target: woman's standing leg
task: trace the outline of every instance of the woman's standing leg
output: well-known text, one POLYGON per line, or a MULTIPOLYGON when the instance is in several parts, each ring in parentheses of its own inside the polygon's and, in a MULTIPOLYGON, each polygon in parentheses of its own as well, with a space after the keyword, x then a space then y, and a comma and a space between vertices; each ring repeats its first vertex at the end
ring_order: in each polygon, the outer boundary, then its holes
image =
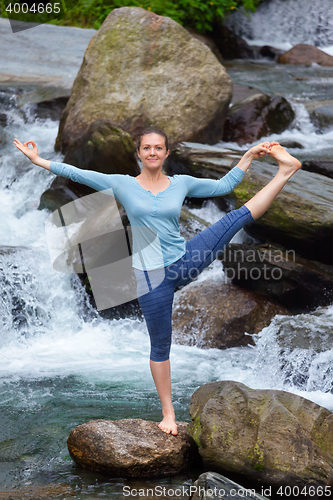
POLYGON ((159 397, 161 401, 163 419, 158 425, 160 429, 167 433, 177 435, 177 425, 175 419, 175 414, 172 402, 171 373, 170 358, 167 361, 157 362, 150 360, 150 367, 151 371, 159 397))
POLYGON ((171 340, 172 326, 171 322, 172 312, 172 306, 174 295, 174 287, 173 282, 177 272, 177 262, 172 265, 173 273, 170 273, 167 268, 157 271, 141 271, 135 270, 138 283, 138 298, 140 306, 145 318, 151 342, 150 367, 153 379, 161 402, 163 419, 158 425, 160 429, 167 433, 177 435, 177 425, 175 421, 175 413, 172 403, 171 380, 171 372, 169 356, 171 344, 171 340), (141 291, 147 288, 147 284, 149 288, 149 293, 145 293, 141 296, 141 291), (165 273, 163 281, 161 281, 161 272, 165 273))

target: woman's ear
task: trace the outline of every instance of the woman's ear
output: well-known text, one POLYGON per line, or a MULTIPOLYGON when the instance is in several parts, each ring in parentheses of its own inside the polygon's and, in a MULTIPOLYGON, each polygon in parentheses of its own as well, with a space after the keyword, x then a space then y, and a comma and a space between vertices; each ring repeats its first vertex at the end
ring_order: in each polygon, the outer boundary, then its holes
POLYGON ((166 155, 167 158, 169 156, 170 150, 167 150, 166 155))

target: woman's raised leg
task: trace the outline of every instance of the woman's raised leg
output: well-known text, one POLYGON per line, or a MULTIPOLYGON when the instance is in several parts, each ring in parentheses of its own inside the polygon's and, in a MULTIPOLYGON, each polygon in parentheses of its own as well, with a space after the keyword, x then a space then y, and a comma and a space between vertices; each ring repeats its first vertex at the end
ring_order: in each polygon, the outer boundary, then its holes
POLYGON ((279 170, 275 177, 251 199, 244 204, 250 211, 253 218, 257 219, 265 213, 276 197, 293 174, 297 172, 301 167, 301 163, 297 159, 293 157, 281 146, 277 143, 273 143, 269 155, 276 159, 279 165, 279 170))

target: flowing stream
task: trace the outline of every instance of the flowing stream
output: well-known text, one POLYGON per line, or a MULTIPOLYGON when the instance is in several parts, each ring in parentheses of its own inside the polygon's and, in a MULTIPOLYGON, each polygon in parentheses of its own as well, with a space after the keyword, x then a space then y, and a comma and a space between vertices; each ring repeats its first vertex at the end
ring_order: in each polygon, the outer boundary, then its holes
MULTIPOLYGON (((142 318, 104 319, 91 309, 80 283, 75 275, 57 273, 52 267, 46 243, 44 225, 48 212, 37 210, 41 194, 53 181, 54 175, 33 165, 11 144, 14 137, 22 141, 34 139, 42 157, 61 161, 63 157, 53 151, 58 125, 56 121, 35 119, 32 107, 18 110, 15 104, 15 89, 0 92, 0 111, 7 114, 10 123, 0 131, 0 277, 1 281, 0 322, 0 400, 1 422, 0 445, 0 498, 2 490, 23 491, 30 486, 69 485, 72 489, 70 499, 123 498, 122 487, 126 484, 143 484, 92 474, 75 467, 68 454, 66 442, 69 433, 75 426, 93 419, 143 418, 160 421, 160 405, 149 370, 149 338, 142 318)), ((333 410, 332 329, 333 305, 310 313, 291 317, 278 316, 255 337, 256 346, 221 350, 173 345, 171 356, 174 406, 178 420, 190 421, 188 410, 191 394, 202 384, 218 380, 237 380, 253 388, 283 389, 300 395, 333 410)), ((226 68, 235 82, 253 86, 263 91, 283 95, 290 100, 297 114, 293 129, 267 139, 293 139, 305 148, 291 151, 300 158, 331 157, 333 152, 333 131, 318 135, 310 122, 306 104, 310 100, 322 101, 333 98, 333 68, 279 66, 270 62, 231 62, 226 68)), ((211 201, 196 213, 212 223, 222 215, 211 201)), ((195 478, 181 476, 150 482, 144 484, 190 485, 195 478)), ((215 279, 223 279, 223 272, 213 265, 201 279, 214 275, 215 279)))

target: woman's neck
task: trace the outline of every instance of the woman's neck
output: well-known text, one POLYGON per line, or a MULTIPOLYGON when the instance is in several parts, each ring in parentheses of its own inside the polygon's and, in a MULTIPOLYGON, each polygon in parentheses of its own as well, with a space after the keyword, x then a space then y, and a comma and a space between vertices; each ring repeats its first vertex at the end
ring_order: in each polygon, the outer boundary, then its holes
POLYGON ((143 167, 141 173, 138 177, 142 179, 152 183, 156 183, 158 182, 165 177, 166 177, 164 173, 163 174, 162 169, 160 169, 153 171, 143 167))

